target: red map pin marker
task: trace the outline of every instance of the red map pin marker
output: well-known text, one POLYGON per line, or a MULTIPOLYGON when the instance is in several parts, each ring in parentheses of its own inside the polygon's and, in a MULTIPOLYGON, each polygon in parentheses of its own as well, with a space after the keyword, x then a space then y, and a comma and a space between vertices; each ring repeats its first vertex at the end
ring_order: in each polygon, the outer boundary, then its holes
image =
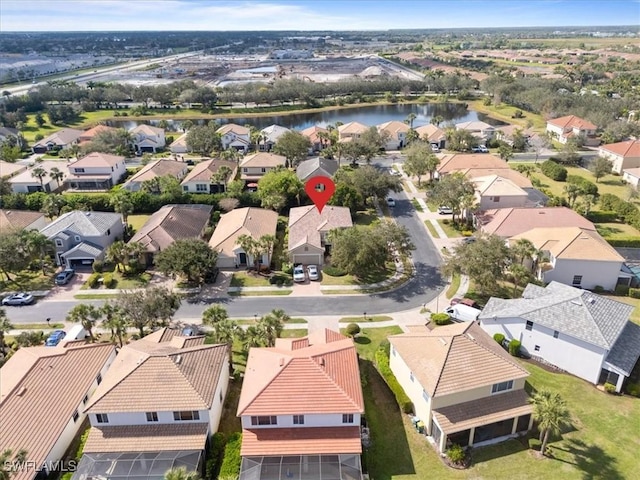
POLYGON ((314 203, 320 214, 335 191, 335 184, 331 178, 323 176, 316 176, 308 180, 305 184, 305 191, 314 203))

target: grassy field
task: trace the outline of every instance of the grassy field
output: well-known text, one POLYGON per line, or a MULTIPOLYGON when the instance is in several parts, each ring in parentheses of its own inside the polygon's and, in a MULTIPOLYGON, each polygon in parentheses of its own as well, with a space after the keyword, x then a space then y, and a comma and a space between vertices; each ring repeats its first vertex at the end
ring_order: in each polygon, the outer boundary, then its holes
POLYGON ((369 209, 367 210, 359 211, 357 212, 353 221, 354 225, 363 225, 365 226, 370 225, 379 218, 375 210, 376 209, 369 209))
POLYGON ((229 296, 282 296, 288 295, 292 293, 292 289, 283 289, 281 290, 260 291, 238 292, 228 292, 229 296))
MULTIPOLYGON (((123 273, 113 270, 105 270, 103 274, 110 273, 116 282, 116 286, 112 288, 127 290, 132 289, 142 288, 148 285, 152 277, 152 274, 148 272, 143 272, 139 274, 125 276, 123 273)), ((88 282, 86 282, 81 288, 81 290, 93 290, 89 287, 88 282)), ((102 288, 101 283, 99 288, 102 288)))
POLYGON ((58 323, 49 323, 51 324, 43 323, 21 323, 17 324, 13 324, 13 328, 17 330, 42 330, 53 329, 64 328, 64 324, 58 323))
POLYGON ((273 286, 269 283, 269 279, 266 277, 247 272, 235 272, 232 276, 230 284, 231 287, 266 287, 273 286))
POLYGON ((349 317, 344 317, 340 318, 339 323, 350 323, 371 322, 381 322, 393 320, 393 318, 385 315, 374 315, 372 316, 371 315, 364 317, 365 316, 349 317))
POLYGON ((11 276, 11 281, 8 280, 6 276, 0 274, 0 292, 9 291, 16 291, 20 290, 27 291, 48 290, 54 287, 54 274, 48 275, 42 275, 42 270, 33 271, 29 270, 25 270, 11 276))
POLYGON ((599 223, 595 225, 598 232, 601 236, 608 240, 612 239, 623 238, 636 237, 640 236, 640 232, 632 226, 625 224, 621 222, 617 222, 613 223, 599 223))
POLYGON ((506 104, 494 105, 485 106, 481 99, 466 102, 469 104, 469 109, 487 114, 492 117, 506 122, 512 124, 518 125, 525 127, 528 121, 532 122, 535 129, 542 131, 546 130, 546 122, 541 115, 532 113, 506 104), (515 114, 516 110, 520 110, 524 113, 524 118, 513 118, 515 114))
POLYGON ((444 231, 448 238, 455 238, 462 237, 461 232, 457 230, 452 226, 451 222, 445 224, 443 220, 438 219, 437 221, 438 223, 444 231))
POLYGON ((461 281, 461 277, 460 274, 454 274, 451 281, 450 285, 446 292, 446 297, 447 299, 451 299, 457 292, 460 286, 461 281))
POLYGON ((364 285, 376 283, 383 281, 391 277, 395 272, 395 265, 391 262, 389 262, 385 270, 379 271, 374 271, 370 272, 365 276, 361 278, 357 278, 353 275, 335 276, 328 275, 323 270, 321 285, 364 285))
POLYGON ((128 219, 128 222, 136 232, 140 230, 140 229, 146 222, 151 216, 152 215, 144 214, 140 214, 136 215, 129 215, 127 221, 128 219))

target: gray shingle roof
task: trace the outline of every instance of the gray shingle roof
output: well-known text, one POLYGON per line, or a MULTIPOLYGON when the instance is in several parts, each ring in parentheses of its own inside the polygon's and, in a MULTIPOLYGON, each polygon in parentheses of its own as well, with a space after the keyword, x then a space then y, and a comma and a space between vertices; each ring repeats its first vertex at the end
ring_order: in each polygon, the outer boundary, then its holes
POLYGON ((608 363, 620 369, 629 376, 635 365, 640 357, 640 326, 634 323, 629 321, 626 325, 610 352, 606 359, 608 363))
POLYGON ((523 291, 523 298, 506 300, 492 297, 480 315, 479 319, 490 319, 494 317, 508 317, 525 319, 606 349, 611 349, 626 325, 634 307, 590 292, 555 282, 551 282, 546 288, 530 285, 523 291))
POLYGON ((114 213, 89 211, 91 212, 77 211, 77 210, 66 213, 39 231, 50 239, 61 232, 70 232, 82 236, 100 236, 105 235, 108 230, 121 221, 121 215, 114 213))
POLYGON ((86 242, 82 242, 69 250, 62 255, 67 259, 80 259, 91 258, 95 259, 99 257, 104 249, 91 243, 86 242))
POLYGON ((326 159, 318 157, 303 161, 297 166, 296 173, 299 179, 304 180, 308 178, 315 170, 320 169, 324 171, 327 175, 332 177, 338 169, 338 163, 334 160, 326 159))

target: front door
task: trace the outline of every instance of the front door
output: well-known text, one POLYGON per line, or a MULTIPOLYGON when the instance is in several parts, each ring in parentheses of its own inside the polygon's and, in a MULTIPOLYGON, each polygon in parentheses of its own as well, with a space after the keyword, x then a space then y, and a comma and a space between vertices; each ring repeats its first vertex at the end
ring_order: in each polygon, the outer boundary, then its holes
POLYGON ((246 253, 242 252, 240 253, 239 254, 239 261, 240 265, 246 265, 247 263, 247 257, 246 253))

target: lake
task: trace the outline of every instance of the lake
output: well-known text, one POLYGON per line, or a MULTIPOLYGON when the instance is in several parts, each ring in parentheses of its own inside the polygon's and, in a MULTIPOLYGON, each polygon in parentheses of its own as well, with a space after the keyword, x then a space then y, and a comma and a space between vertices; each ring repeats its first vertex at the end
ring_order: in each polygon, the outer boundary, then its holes
MULTIPOLYGON (((457 123, 480 120, 495 126, 501 126, 507 124, 481 113, 467 109, 464 105, 456 103, 431 103, 423 105, 411 104, 377 105, 327 111, 291 114, 287 115, 275 114, 273 116, 224 119, 224 118, 215 119, 222 124, 231 122, 241 125, 250 124, 259 129, 275 124, 294 130, 301 130, 314 125, 325 127, 330 124, 334 124, 339 121, 345 124, 351 122, 359 122, 365 125, 373 126, 393 120, 404 121, 411 112, 416 115, 413 124, 414 128, 430 123, 431 117, 440 116, 443 120, 441 126, 450 123, 457 123)), ((161 120, 136 121, 119 119, 107 121, 107 125, 119 128, 131 129, 141 123, 157 126, 161 120)), ((181 131, 182 121, 166 118, 171 131, 181 131)), ((194 123, 203 123, 209 120, 199 120, 194 123)))

